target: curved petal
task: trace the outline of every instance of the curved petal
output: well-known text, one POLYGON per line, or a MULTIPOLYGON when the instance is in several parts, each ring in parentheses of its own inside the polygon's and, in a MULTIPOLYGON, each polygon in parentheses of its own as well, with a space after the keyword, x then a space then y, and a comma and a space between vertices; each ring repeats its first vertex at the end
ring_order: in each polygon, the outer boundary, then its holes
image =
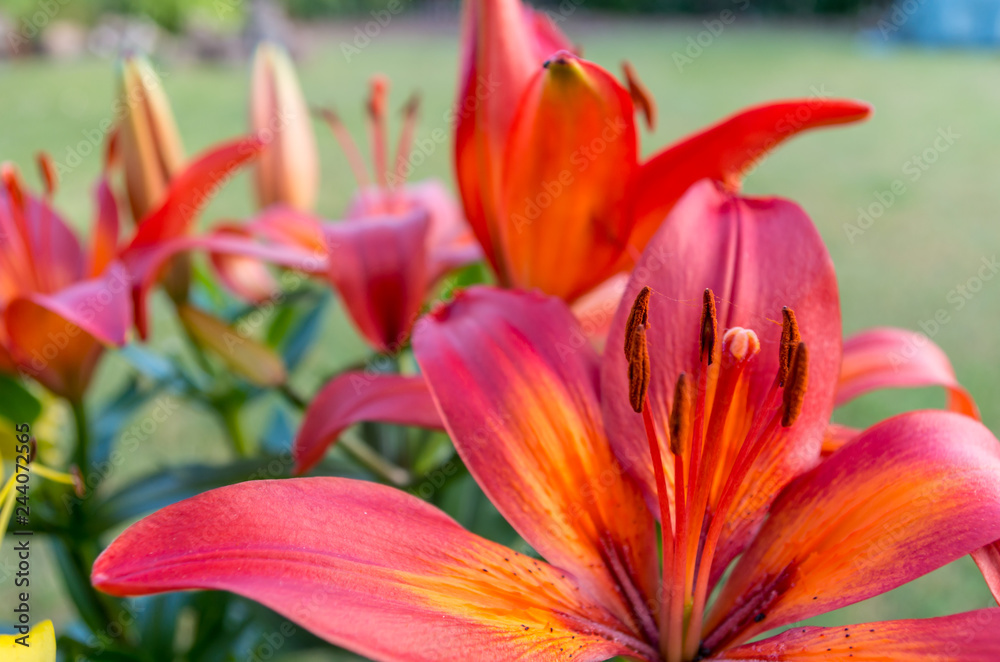
POLYGON ((830 423, 826 430, 823 440, 822 453, 823 457, 827 457, 837 451, 856 436, 861 433, 861 430, 840 424, 830 423))
POLYGON ((721 121, 668 147, 643 164, 639 171, 635 188, 635 224, 628 244, 637 256, 656 232, 671 209, 689 187, 700 179, 709 178, 722 183, 732 190, 738 190, 743 174, 757 165, 772 149, 801 132, 821 127, 856 122, 868 118, 872 111, 869 105, 857 101, 816 97, 768 103, 744 109, 721 121))
POLYGON ((871 428, 820 465, 793 483, 773 506, 767 523, 738 563, 719 596, 707 623, 705 644, 714 650, 733 641, 744 641, 764 631, 834 610, 890 590, 948 563, 1000 537, 1000 443, 983 425, 965 416, 948 412, 930 411, 899 415, 871 428))
POLYGON ((105 270, 110 262, 115 259, 118 251, 119 227, 119 212, 116 200, 106 177, 102 176, 95 188, 96 210, 96 216, 94 224, 94 236, 89 261, 89 274, 94 275, 99 274, 105 270))
MULTIPOLYGON (((803 341, 810 347, 809 384, 801 416, 792 428, 781 428, 781 441, 759 459, 738 492, 736 506, 727 520, 713 566, 715 577, 740 552, 765 516, 767 506, 785 484, 818 461, 823 433, 830 418, 840 361, 840 312, 836 279, 831 258, 809 217, 794 203, 776 198, 755 199, 733 196, 707 181, 692 187, 648 246, 632 274, 610 332, 602 370, 602 403, 608 430, 618 458, 638 480, 651 504, 657 501, 652 465, 643 426, 629 407, 626 363, 622 351, 625 323, 632 301, 643 286, 652 287, 647 337, 652 371, 648 397, 661 440, 667 439, 666 428, 676 381, 681 371, 693 376, 700 372, 699 338, 703 291, 710 287, 716 296, 719 330, 739 326, 755 330, 762 348, 748 368, 746 409, 751 412, 761 407, 778 371, 783 305, 795 310, 803 341)), ((669 478, 673 473, 673 458, 663 442, 664 471, 669 478)))
POLYGON ((978 408, 970 395, 958 382, 947 355, 927 337, 919 333, 902 329, 882 327, 863 331, 845 340, 840 380, 838 387, 836 405, 840 406, 857 397, 877 389, 934 386, 940 386, 946 389, 948 396, 948 409, 979 419, 978 408))
POLYGON ((982 573, 991 592, 995 600, 1000 604, 1000 539, 973 552, 972 557, 982 573))
POLYGON ((199 155, 172 179, 163 201, 157 208, 141 220, 138 230, 127 251, 138 251, 167 240, 176 238, 186 234, 197 215, 215 193, 217 188, 226 182, 236 170, 258 156, 265 144, 256 137, 242 137, 213 147, 199 155))
POLYGON ((341 374, 329 381, 313 399, 306 411, 294 443, 295 473, 300 474, 307 471, 318 462, 329 447, 335 443, 344 429, 359 422, 373 421, 435 429, 443 429, 442 421, 423 377, 353 371, 341 374))
POLYGON ((504 158, 499 235, 506 265, 506 280, 515 287, 533 287, 571 301, 613 275, 628 238, 630 218, 628 213, 629 185, 637 164, 637 140, 632 100, 627 90, 606 70, 563 51, 553 56, 533 79, 523 97, 507 143, 504 158))
POLYGON ((425 211, 415 210, 405 217, 385 217, 326 224, 326 234, 331 253, 328 273, 353 321, 371 345, 382 352, 395 353, 405 344, 429 289, 427 236, 429 219, 425 211))
POLYGON ((10 302, 3 313, 12 351, 22 369, 55 392, 68 397, 79 397, 85 389, 104 345, 123 345, 132 322, 132 313, 129 298, 130 277, 122 265, 114 263, 99 277, 80 282, 53 294, 34 293, 19 297, 10 302))
POLYGON ((583 646, 581 659, 599 661, 618 654, 636 655, 616 634, 616 621, 590 601, 559 570, 467 532, 439 510, 403 492, 372 483, 339 478, 302 478, 276 481, 254 481, 214 490, 165 508, 127 529, 95 562, 91 581, 101 590, 118 595, 139 595, 187 589, 229 590, 262 603, 328 641, 377 660, 506 659, 547 660, 557 656, 560 648, 583 646), (273 516, 280 504, 281 517, 273 516))
POLYGON ((490 500, 528 543, 552 564, 571 573, 637 633, 656 629, 648 606, 655 600, 657 563, 654 523, 639 494, 616 461, 601 426, 597 387, 597 358, 568 309, 558 300, 539 295, 477 287, 458 294, 452 303, 424 317, 414 333, 414 352, 459 454, 490 500))
MULTIPOLYGON (((259 260, 237 254, 212 252, 210 256, 211 263, 223 285, 237 295, 250 302, 262 303, 279 290, 279 285, 267 266, 259 260)), ((221 224, 213 227, 213 235, 231 236, 244 239, 251 239, 252 235, 246 226, 241 224, 221 224)))
POLYGON ((264 244, 245 238, 223 232, 215 235, 178 238, 147 247, 141 250, 130 250, 123 256, 132 278, 132 291, 136 326, 141 338, 146 338, 148 331, 148 320, 147 301, 149 292, 156 283, 162 270, 172 258, 182 252, 197 249, 205 249, 213 253, 246 257, 275 264, 310 274, 325 271, 328 256, 324 253, 318 254, 305 249, 283 245, 264 244))
POLYGON ((1000 609, 985 609, 944 617, 916 620, 887 621, 832 628, 812 627, 794 628, 774 637, 727 651, 710 659, 725 660, 809 662, 817 659, 848 662, 990 662, 1000 659, 1000 630, 996 626, 996 619, 1000 617, 1000 609))
POLYGON ((45 289, 50 291, 64 288, 85 277, 85 259, 77 236, 60 214, 45 201, 31 196, 26 196, 26 210, 32 235, 30 244, 39 278, 45 289))

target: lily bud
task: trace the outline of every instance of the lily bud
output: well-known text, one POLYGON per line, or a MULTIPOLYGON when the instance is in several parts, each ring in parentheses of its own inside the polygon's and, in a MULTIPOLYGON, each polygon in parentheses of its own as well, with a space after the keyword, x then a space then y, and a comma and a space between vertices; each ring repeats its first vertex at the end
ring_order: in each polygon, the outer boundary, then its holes
POLYGON ((319 181, 319 165, 318 152, 307 105, 290 59, 285 51, 272 43, 263 42, 258 46, 254 58, 251 82, 250 119, 252 132, 268 145, 256 165, 256 188, 258 204, 261 208, 277 203, 282 203, 307 212, 315 205, 319 181))
POLYGON ((201 346, 210 350, 217 356, 232 370, 254 384, 260 386, 276 386, 285 382, 287 375, 283 361, 273 350, 232 328, 223 321, 188 304, 184 303, 178 305, 177 309, 180 320, 193 339, 201 346))
POLYGON ((119 148, 125 173, 126 190, 133 217, 137 223, 160 204, 170 180, 184 165, 183 147, 173 114, 159 78, 148 61, 140 57, 128 57, 121 63, 119 103, 124 113, 120 121, 119 148))

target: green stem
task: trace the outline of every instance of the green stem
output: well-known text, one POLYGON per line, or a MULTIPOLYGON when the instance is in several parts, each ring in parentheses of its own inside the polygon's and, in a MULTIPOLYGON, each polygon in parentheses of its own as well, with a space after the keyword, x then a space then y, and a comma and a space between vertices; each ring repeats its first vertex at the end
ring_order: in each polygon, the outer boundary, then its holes
POLYGON ((220 412, 229 437, 237 454, 241 457, 250 457, 250 447, 247 439, 243 431, 239 418, 239 409, 230 405, 224 405, 220 412))
POLYGON ((89 443, 90 439, 87 416, 85 407, 82 398, 78 400, 71 400, 71 405, 75 424, 76 438, 76 445, 74 450, 73 461, 77 466, 82 474, 86 475, 88 471, 89 457, 89 443))
POLYGON ((411 477, 408 471, 388 461, 376 452, 359 438, 347 433, 342 433, 337 445, 342 448, 358 462, 384 480, 398 487, 407 486, 411 481, 411 477))
MULTIPOLYGON (((388 461, 376 452, 361 439, 347 433, 342 433, 337 445, 342 448, 360 464, 387 482, 400 487, 409 485, 412 479, 409 471, 388 461)), ((278 389, 290 404, 303 411, 308 407, 308 403, 287 385, 283 384, 278 389)))

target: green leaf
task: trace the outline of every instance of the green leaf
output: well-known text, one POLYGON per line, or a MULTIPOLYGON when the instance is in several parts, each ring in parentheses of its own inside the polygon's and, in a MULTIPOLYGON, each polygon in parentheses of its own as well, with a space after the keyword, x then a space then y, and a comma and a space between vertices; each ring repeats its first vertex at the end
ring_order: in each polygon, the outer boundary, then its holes
POLYGON ((5 374, 0 374, 0 415, 13 423, 32 423, 37 419, 41 412, 42 407, 40 401, 28 391, 19 379, 5 374))

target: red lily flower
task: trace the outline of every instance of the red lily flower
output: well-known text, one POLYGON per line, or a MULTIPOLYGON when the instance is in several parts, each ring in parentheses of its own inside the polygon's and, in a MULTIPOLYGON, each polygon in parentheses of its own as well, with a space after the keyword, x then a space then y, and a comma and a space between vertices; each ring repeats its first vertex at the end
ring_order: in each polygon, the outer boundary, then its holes
POLYGON ((742 175, 779 144, 804 130, 862 120, 870 115, 869 105, 847 100, 805 99, 777 102, 750 108, 677 142, 640 163, 634 114, 637 107, 653 124, 653 102, 627 66, 627 89, 601 67, 573 56, 569 42, 546 17, 523 6, 519 0, 467 0, 465 11, 462 69, 456 112, 455 157, 457 177, 466 214, 502 285, 537 288, 572 302, 632 263, 685 190, 700 179, 711 178, 736 191, 742 175))
POLYGON ((81 399, 105 346, 123 345, 133 319, 129 296, 130 278, 122 265, 113 258, 118 229, 118 212, 105 176, 95 187, 96 206, 93 245, 85 249, 51 201, 57 185, 55 172, 46 155, 39 158, 46 189, 44 196, 38 197, 26 191, 15 168, 8 163, 1 166, 3 186, 0 190, 0 276, 0 371, 28 374, 55 393, 72 400, 81 399))
POLYGON ((797 206, 777 199, 740 199, 704 184, 692 190, 648 247, 627 288, 630 295, 649 282, 653 293, 618 312, 603 364, 563 302, 539 295, 474 287, 434 312, 414 332, 414 350, 457 451, 492 502, 545 562, 472 535, 427 503, 388 487, 332 477, 253 482, 215 490, 166 508, 126 530, 95 562, 92 579, 98 588, 120 596, 195 588, 230 590, 263 603, 327 640, 380 660, 606 659, 618 655, 640 660, 794 660, 798 659, 993 660, 1000 652, 1000 633, 966 626, 997 614, 991 610, 922 621, 874 623, 843 628, 796 628, 767 640, 745 643, 760 634, 892 589, 979 547, 1000 535, 1000 444, 978 421, 946 411, 903 414, 867 430, 817 467, 823 431, 832 409, 840 361, 839 311, 833 267, 815 229, 797 206), (656 518, 662 522, 663 562, 658 559, 656 518), (281 519, 265 515, 273 503, 283 504, 281 519), (741 555, 726 579, 720 572, 741 555))
POLYGON ((416 184, 406 184, 418 104, 414 97, 404 108, 405 121, 393 168, 389 170, 386 131, 387 82, 379 76, 372 80, 372 93, 367 105, 374 158, 374 179, 368 176, 358 148, 332 110, 322 112, 347 155, 361 189, 349 205, 344 221, 330 222, 284 207, 272 207, 245 225, 230 224, 220 229, 222 237, 241 236, 263 240, 270 254, 252 242, 209 243, 222 279, 235 291, 252 300, 265 300, 281 289, 266 270, 251 258, 260 256, 286 266, 312 265, 305 271, 327 277, 340 295, 357 328, 375 349, 392 354, 404 344, 431 288, 448 272, 479 259, 481 254, 463 219, 457 204, 441 183, 433 179, 416 184))

